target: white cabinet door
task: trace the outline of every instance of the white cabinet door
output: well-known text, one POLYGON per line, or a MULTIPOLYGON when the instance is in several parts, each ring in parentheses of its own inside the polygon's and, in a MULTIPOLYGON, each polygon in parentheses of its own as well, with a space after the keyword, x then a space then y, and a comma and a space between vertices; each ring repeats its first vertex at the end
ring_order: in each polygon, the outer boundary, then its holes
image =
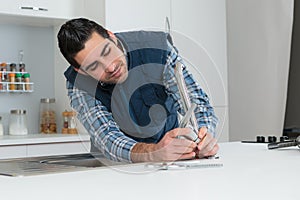
POLYGON ((53 155, 74 154, 82 153, 86 153, 90 152, 90 142, 86 141, 82 141, 84 142, 78 142, 62 143, 42 144, 27 145, 27 156, 30 157, 42 156, 53 155))
POLYGON ((105 27, 110 30, 115 31, 133 30, 142 29, 152 29, 156 30, 158 29, 165 30, 165 21, 166 17, 170 17, 170 0, 125 0, 127 1, 121 0, 106 0, 105 3, 105 27))
POLYGON ((221 106, 228 105, 227 98, 227 65, 226 30, 226 13, 225 0, 216 1, 206 0, 188 0, 184 1, 180 0, 172 0, 172 6, 171 10, 172 16, 172 24, 171 28, 174 33, 173 36, 174 41, 180 52, 185 59, 196 67, 197 74, 195 74, 200 81, 202 85, 210 95, 212 102, 214 106, 221 106))
POLYGON ((0 13, 2 14, 15 15, 28 16, 45 17, 50 18, 69 19, 78 16, 82 15, 83 4, 83 0, 62 0, 64 1, 58 0, 2 0, 0 8, 0 13))
POLYGON ((229 140, 229 122, 228 118, 229 118, 228 110, 228 106, 215 106, 214 109, 215 113, 218 118, 218 124, 216 128, 216 137, 218 140, 218 142, 228 142, 229 140))
POLYGON ((229 121, 228 116, 228 100, 227 77, 227 70, 226 23, 226 1, 224 0, 217 1, 205 0, 188 0, 184 1, 180 0, 172 0, 171 7, 172 18, 171 19, 172 24, 171 25, 172 34, 175 46, 178 48, 180 54, 188 65, 189 69, 197 81, 209 96, 212 104, 219 119, 219 123, 217 128, 217 132, 220 136, 219 141, 228 141, 228 125, 229 121))
POLYGON ((17 158, 26 157, 27 149, 26 150, 26 145, 21 145, 19 146, 1 146, 0 149, 0 159, 17 158))

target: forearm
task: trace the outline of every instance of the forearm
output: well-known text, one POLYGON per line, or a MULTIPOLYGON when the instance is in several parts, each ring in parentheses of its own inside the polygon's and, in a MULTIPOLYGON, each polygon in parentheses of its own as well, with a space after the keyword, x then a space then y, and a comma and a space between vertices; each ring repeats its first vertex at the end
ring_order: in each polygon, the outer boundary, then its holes
POLYGON ((113 118, 111 113, 107 111, 106 107, 103 106, 100 101, 97 100, 85 93, 81 91, 75 89, 69 89, 69 96, 71 101, 71 105, 78 113, 77 117, 82 124, 89 133, 94 146, 101 152, 109 159, 116 161, 120 161, 131 162, 130 156, 130 152, 136 141, 124 135, 120 130, 113 118))
POLYGON ((131 151, 130 157, 132 162, 150 162, 155 160, 153 155, 155 151, 155 144, 140 143, 136 143, 133 147, 131 151))

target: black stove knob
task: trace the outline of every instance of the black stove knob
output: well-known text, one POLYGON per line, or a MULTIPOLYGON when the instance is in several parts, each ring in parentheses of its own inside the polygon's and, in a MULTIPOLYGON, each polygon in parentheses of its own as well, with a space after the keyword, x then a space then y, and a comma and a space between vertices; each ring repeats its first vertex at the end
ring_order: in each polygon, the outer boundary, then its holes
POLYGON ((265 143, 265 137, 263 136, 257 136, 256 138, 256 142, 259 143, 265 143))
POLYGON ((276 136, 268 136, 268 142, 271 143, 275 143, 277 140, 276 136))

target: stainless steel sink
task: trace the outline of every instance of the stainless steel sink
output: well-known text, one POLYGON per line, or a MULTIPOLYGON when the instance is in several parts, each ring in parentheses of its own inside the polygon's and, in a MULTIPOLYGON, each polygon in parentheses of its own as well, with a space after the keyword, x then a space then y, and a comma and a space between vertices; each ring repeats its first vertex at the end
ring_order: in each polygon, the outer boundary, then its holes
POLYGON ((109 161, 107 161, 104 157, 100 155, 92 154, 86 153, 88 154, 80 154, 66 155, 52 156, 34 157, 30 158, 14 159, 0 160, 0 175, 11 176, 26 176, 46 174, 53 173, 57 173, 75 171, 85 170, 98 167, 105 167, 109 165, 115 165, 116 163, 109 161))
POLYGON ((40 161, 40 163, 48 164, 63 165, 67 166, 86 167, 102 167, 107 165, 100 161, 105 159, 101 155, 101 157, 93 155, 94 154, 78 154, 76 155, 69 155, 57 157, 48 157, 47 159, 43 160, 40 161))

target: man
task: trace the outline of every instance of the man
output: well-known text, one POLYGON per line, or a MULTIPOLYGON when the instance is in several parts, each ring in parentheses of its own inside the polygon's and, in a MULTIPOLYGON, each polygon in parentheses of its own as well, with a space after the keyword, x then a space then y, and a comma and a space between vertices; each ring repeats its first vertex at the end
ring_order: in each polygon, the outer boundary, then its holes
POLYGON ((193 141, 183 138, 191 133, 191 128, 178 128, 178 113, 184 114, 176 82, 174 76, 174 65, 181 60, 167 33, 160 32, 142 31, 115 33, 108 31, 98 24, 87 19, 81 18, 68 21, 61 28, 58 34, 58 42, 61 53, 71 65, 64 74, 67 80, 68 95, 71 101, 71 106, 78 112, 78 118, 90 134, 93 149, 101 152, 109 159, 119 161, 134 162, 157 161, 170 161, 215 155, 219 148, 214 137, 214 131, 217 121, 207 96, 195 82, 189 72, 183 67, 184 80, 188 85, 187 89, 192 102, 196 103, 195 115, 199 126, 198 137, 202 140, 198 144, 193 141))

